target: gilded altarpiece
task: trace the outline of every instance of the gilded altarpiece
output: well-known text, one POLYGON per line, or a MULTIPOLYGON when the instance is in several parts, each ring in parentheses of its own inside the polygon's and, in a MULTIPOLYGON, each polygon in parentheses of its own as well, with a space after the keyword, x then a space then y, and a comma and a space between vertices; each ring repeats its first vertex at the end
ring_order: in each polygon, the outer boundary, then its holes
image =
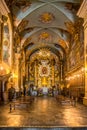
POLYGON ((32 83, 36 85, 34 86, 38 86, 40 88, 45 86, 46 87, 51 87, 59 83, 60 78, 59 71, 59 66, 58 68, 57 64, 53 64, 52 61, 46 60, 36 61, 35 59, 35 61, 29 64, 29 83, 32 83))
POLYGON ((50 64, 48 62, 50 61, 46 60, 42 60, 41 62, 42 63, 38 65, 38 71, 39 69, 38 78, 38 87, 42 87, 45 86, 50 87, 51 85, 51 71, 50 64))

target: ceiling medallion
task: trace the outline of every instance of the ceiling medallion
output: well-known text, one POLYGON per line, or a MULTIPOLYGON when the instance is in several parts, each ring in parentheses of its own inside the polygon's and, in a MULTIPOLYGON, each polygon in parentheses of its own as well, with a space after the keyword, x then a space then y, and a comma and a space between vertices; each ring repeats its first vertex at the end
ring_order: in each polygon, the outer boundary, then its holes
POLYGON ((39 20, 43 23, 49 23, 53 21, 54 17, 54 15, 52 13, 46 12, 41 15, 40 16, 39 20))
POLYGON ((39 40, 45 40, 50 38, 50 34, 46 32, 42 32, 39 37, 39 40))

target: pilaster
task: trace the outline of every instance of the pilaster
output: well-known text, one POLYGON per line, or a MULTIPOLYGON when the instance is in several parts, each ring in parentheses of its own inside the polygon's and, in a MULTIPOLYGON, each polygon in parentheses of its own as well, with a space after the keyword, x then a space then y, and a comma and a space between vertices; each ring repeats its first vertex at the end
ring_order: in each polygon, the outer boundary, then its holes
POLYGON ((10 12, 4 0, 0 0, 0 10, 1 14, 7 16, 9 14, 7 13, 11 13, 10 12))

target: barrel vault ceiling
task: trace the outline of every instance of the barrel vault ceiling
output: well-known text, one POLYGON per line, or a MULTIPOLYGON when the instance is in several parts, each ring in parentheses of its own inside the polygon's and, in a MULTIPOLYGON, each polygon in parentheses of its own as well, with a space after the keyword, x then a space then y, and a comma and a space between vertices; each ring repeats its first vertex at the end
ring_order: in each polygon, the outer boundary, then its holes
POLYGON ((69 47, 70 34, 69 30, 67 26, 67 23, 73 23, 77 20, 77 16, 76 14, 80 6, 82 0, 5 0, 7 5, 11 11, 13 17, 14 29, 17 30, 21 38, 21 48, 26 48, 28 56, 30 53, 35 52, 40 48, 44 47, 46 48, 50 48, 53 53, 60 54, 62 58, 64 57, 69 47))

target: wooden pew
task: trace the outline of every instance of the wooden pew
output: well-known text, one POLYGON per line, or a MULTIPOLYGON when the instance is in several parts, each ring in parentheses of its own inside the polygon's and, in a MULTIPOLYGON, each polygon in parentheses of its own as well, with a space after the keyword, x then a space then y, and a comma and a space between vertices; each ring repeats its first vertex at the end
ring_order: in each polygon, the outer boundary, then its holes
POLYGON ((34 101, 34 97, 31 97, 27 98, 21 98, 18 100, 14 101, 10 103, 10 112, 12 112, 12 110, 16 110, 15 109, 20 107, 21 109, 23 105, 24 106, 27 107, 25 108, 29 107, 30 104, 34 101))
POLYGON ((56 99, 60 104, 65 105, 63 104, 67 105, 71 105, 71 100, 66 97, 62 96, 63 95, 58 95, 56 98, 56 99))

